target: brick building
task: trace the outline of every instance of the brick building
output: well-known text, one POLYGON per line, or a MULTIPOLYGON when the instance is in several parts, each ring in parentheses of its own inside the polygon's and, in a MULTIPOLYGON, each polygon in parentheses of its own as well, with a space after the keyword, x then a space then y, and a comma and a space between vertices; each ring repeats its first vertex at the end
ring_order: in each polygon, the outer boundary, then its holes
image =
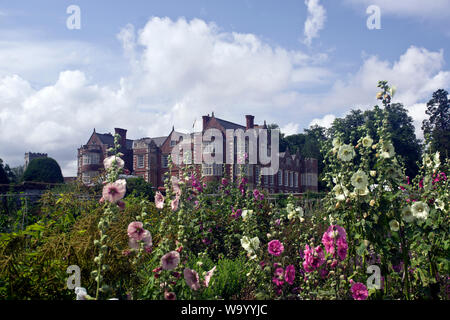
MULTIPOLYGON (((97 133, 95 129, 94 130, 86 144, 81 146, 78 150, 78 165, 77 176, 84 184, 91 184, 93 179, 104 169, 103 161, 108 155, 107 149, 114 146, 114 136, 110 133, 105 134, 97 133)), ((125 168, 132 172, 133 168, 132 157, 133 159, 133 152, 132 148, 133 140, 126 139, 127 129, 115 128, 115 134, 118 134, 122 137, 120 142, 121 148, 120 150, 124 155, 123 159, 125 163, 125 168)))
MULTIPOLYGON (((279 154, 279 171, 273 175, 261 175, 261 165, 243 165, 251 188, 256 187, 266 190, 271 193, 301 193, 309 190, 317 192, 317 159, 303 159, 299 153, 292 154, 287 150, 279 154)), ((168 158, 174 148, 181 140, 179 133, 173 128, 167 136, 152 138, 143 138, 136 140, 126 140, 126 150, 122 151, 125 155, 125 165, 134 176, 140 176, 157 188, 163 185, 164 174, 168 171, 168 158)), ((78 163, 78 176, 85 182, 89 181, 103 166, 102 162, 106 155, 106 151, 113 143, 113 136, 109 134, 99 134, 94 132, 86 145, 82 146, 79 150, 78 163)), ((245 125, 241 125, 218 118, 213 114, 202 116, 202 130, 199 134, 213 128, 219 130, 223 135, 224 143, 226 130, 231 129, 236 130, 241 128, 244 132, 249 129, 267 129, 266 123, 260 125, 254 124, 254 115, 245 115, 245 125)), ((197 165, 197 172, 202 175, 205 181, 219 181, 222 176, 234 179, 239 176, 240 165, 225 164, 226 160, 226 143, 223 147, 223 164, 207 164, 197 165)), ((202 144, 203 153, 214 152, 212 143, 202 144)), ((192 161, 195 157, 195 149, 193 154, 186 155, 192 161)), ((175 167, 171 174, 176 176, 179 170, 175 167)), ((117 133, 126 133, 125 129, 116 129, 117 133)), ((233 149, 237 153, 235 137, 233 149)), ((195 133, 190 136, 194 138, 195 133)), ((246 152, 248 147, 246 142, 246 152)), ((237 159, 235 154, 235 164, 237 159)))

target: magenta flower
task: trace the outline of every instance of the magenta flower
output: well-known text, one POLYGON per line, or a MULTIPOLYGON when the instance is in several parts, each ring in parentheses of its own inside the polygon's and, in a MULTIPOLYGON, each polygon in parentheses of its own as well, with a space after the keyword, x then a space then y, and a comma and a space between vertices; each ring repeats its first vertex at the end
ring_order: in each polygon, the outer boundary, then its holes
POLYGON ((123 198, 126 192, 126 180, 122 179, 121 179, 111 183, 107 183, 103 188, 102 197, 103 195, 104 200, 108 201, 112 203, 115 203, 123 198))
POLYGON ((279 277, 274 277, 272 280, 272 281, 277 287, 281 287, 284 283, 284 280, 277 278, 279 277))
POLYGON ((304 256, 305 261, 303 262, 303 266, 306 272, 311 272, 319 268, 325 261, 324 257, 325 257, 322 247, 318 246, 315 248, 311 248, 307 245, 305 245, 304 256))
POLYGON ((269 242, 268 247, 268 253, 274 256, 280 256, 283 251, 284 251, 284 247, 282 243, 278 240, 273 240, 269 242))
POLYGON ((216 270, 216 266, 214 266, 211 270, 206 273, 204 283, 205 287, 208 287, 210 280, 213 275, 214 271, 216 270))
POLYGON ((180 256, 178 252, 176 251, 171 251, 163 256, 161 259, 161 265, 164 270, 171 270, 175 269, 178 265, 180 261, 180 256))
POLYGON ((157 193, 156 191, 155 198, 155 202, 156 208, 161 209, 163 209, 164 205, 164 200, 165 202, 164 196, 158 191, 157 193))
POLYGON ((176 294, 173 292, 167 292, 167 290, 164 294, 164 298, 167 300, 176 300, 176 294))
POLYGON ((294 283, 295 277, 295 267, 292 265, 288 265, 286 268, 284 276, 286 282, 291 285, 294 283))
POLYGON ((368 291, 365 285, 361 283, 355 283, 351 280, 352 285, 351 290, 353 299, 358 300, 366 300, 368 297, 368 291))
POLYGON ((228 186, 228 180, 226 178, 222 178, 221 183, 224 187, 228 186))
POLYGON ((338 253, 341 259, 344 260, 346 256, 347 252, 346 232, 345 229, 340 226, 336 225, 331 225, 323 235, 322 242, 325 248, 326 252, 330 254, 334 257, 335 255, 335 248, 337 244, 338 253))
POLYGON ((275 270, 274 275, 279 278, 283 276, 284 274, 284 269, 280 267, 279 267, 275 270))
POLYGON ((242 215, 242 209, 233 210, 235 209, 233 208, 232 207, 232 212, 233 214, 231 216, 232 218, 237 219, 242 215))
POLYGON ((194 270, 186 268, 185 268, 183 274, 184 272, 184 277, 187 284, 191 289, 195 291, 199 289, 200 289, 200 285, 198 273, 194 270))

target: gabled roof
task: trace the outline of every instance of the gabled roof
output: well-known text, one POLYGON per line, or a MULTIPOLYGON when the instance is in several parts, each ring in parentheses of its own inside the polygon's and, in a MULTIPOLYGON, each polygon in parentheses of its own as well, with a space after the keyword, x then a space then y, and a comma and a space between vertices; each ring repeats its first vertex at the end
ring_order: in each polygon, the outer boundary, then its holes
MULTIPOLYGON (((106 145, 113 146, 114 144, 114 136, 111 134, 110 133, 106 134, 101 134, 96 132, 95 134, 97 135, 102 143, 106 145)), ((126 139, 126 149, 132 149, 133 141, 134 140, 126 139)))
POLYGON ((246 127, 232 122, 217 118, 215 118, 218 123, 225 129, 232 129, 236 130, 237 129, 241 129, 245 130, 246 128, 246 127))
POLYGON ((167 136, 163 136, 165 137, 161 137, 149 138, 155 143, 157 147, 161 147, 164 142, 167 138, 167 136))

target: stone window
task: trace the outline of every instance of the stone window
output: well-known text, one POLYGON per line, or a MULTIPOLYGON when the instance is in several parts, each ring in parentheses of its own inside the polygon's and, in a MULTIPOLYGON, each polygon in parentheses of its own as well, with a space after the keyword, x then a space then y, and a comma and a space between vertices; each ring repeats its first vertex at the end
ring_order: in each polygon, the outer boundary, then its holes
POLYGON ((87 165, 98 164, 100 163, 100 154, 98 153, 87 153, 83 155, 83 165, 87 165))
POLYGON ((168 168, 168 159, 169 155, 162 155, 162 167, 164 168, 168 168))
POLYGON ((137 167, 140 168, 144 168, 145 156, 146 155, 137 155, 137 167))

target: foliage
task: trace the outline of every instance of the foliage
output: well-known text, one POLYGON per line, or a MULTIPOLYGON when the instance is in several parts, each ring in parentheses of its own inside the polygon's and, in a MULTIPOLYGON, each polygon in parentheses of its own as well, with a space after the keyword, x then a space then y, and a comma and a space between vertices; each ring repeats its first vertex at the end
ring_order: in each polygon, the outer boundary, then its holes
POLYGON ((4 167, 2 159, 0 159, 0 184, 8 184, 9 182, 8 176, 7 175, 4 169, 4 167))
POLYGON ((431 152, 440 152, 441 159, 439 160, 444 161, 444 159, 449 157, 448 150, 450 150, 450 102, 448 98, 448 92, 442 89, 439 89, 433 93, 432 98, 427 104, 426 114, 430 117, 424 120, 422 128, 424 131, 424 135, 430 144, 431 152))
POLYGON ((59 183, 63 183, 64 179, 62 175, 61 168, 55 160, 51 158, 38 158, 32 160, 29 164, 27 168, 24 173, 23 180, 29 182, 59 183))
POLYGON ((127 189, 126 196, 132 195, 135 196, 139 197, 143 197, 149 200, 153 200, 154 198, 154 193, 153 188, 150 183, 148 183, 141 177, 137 177, 139 178, 128 178, 127 181, 127 189))

